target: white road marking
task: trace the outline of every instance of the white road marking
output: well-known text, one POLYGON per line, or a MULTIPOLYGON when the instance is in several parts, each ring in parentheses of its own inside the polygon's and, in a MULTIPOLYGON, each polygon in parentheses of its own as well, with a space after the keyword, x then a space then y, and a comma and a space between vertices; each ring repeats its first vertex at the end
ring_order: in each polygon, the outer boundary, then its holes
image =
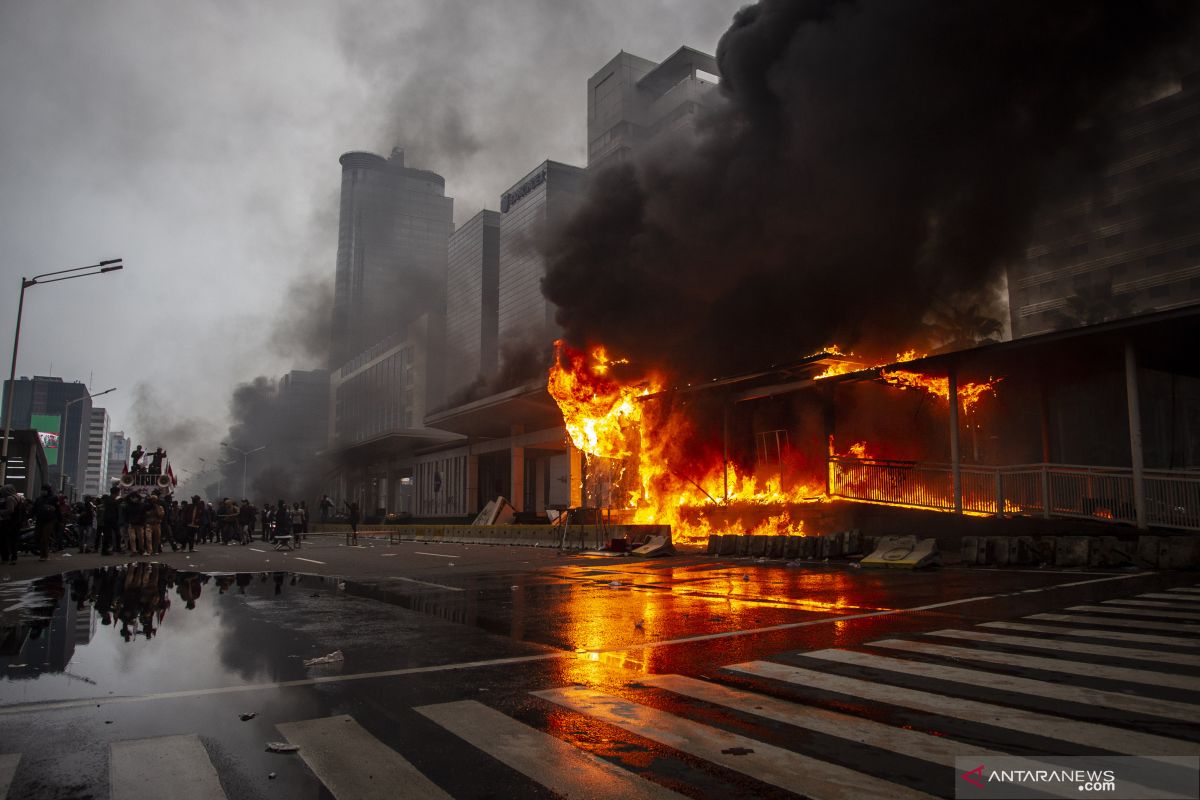
POLYGON ((1013 654, 977 649, 949 646, 904 640, 883 640, 870 642, 870 646, 938 656, 957 660, 962 659, 1000 665, 1032 669, 1153 686, 1163 686, 1190 691, 1200 691, 1200 678, 1166 673, 1152 670, 1110 666, 1058 658, 1013 654))
POLYGON ((110 800, 140 800, 144 798, 172 798, 176 800, 225 800, 226 795, 221 786, 217 772, 198 736, 193 734, 165 736, 146 739, 115 742, 110 745, 110 800))
POLYGON ((253 552, 261 553, 265 553, 267 551, 251 547, 247 548, 253 552))
POLYGON ((667 674, 642 678, 640 682, 679 694, 832 736, 852 742, 859 742, 953 768, 955 756, 990 756, 1002 753, 938 736, 934 736, 841 713, 784 701, 764 695, 739 690, 678 675, 667 674))
POLYGON ((333 717, 278 724, 277 729, 290 743, 300 745, 299 755, 334 797, 340 800, 390 800, 398 796, 420 800, 450 800, 450 796, 431 781, 398 753, 378 739, 346 714, 333 717))
POLYGON ((988 688, 1099 707, 1106 707, 1189 722, 1195 720, 1200 712, 1200 705, 1155 699, 1109 691, 1061 684, 1021 677, 987 672, 983 670, 913 661, 845 650, 811 651, 803 655, 874 669, 963 684, 972 687, 984 686, 988 688))
POLYGON ((414 551, 414 554, 427 556, 447 558, 454 558, 461 557, 456 555, 450 554, 443 554, 414 551))
POLYGON ((396 553, 384 553, 379 555, 382 557, 394 557, 400 554, 396 553))
POLYGON ((859 800, 864 797, 925 798, 930 796, 910 788, 782 748, 581 687, 567 687, 561 689, 532 692, 536 696, 652 740, 798 794, 825 800, 859 800), (725 752, 732 749, 741 749, 741 756, 725 752))
POLYGON ((1200 610, 1200 606, 1195 603, 1181 602, 1167 602, 1151 600, 1129 599, 1115 599, 1102 602, 1107 605, 1140 607, 1168 609, 1172 609, 1178 611, 1196 611, 1200 610))
POLYGON ((419 707, 415 710, 494 758, 561 796, 584 798, 619 797, 625 800, 683 800, 682 796, 555 737, 532 728, 475 701, 467 700, 419 707))
POLYGON ((1122 608, 1114 606, 1098 605, 1081 605, 1069 607, 1065 610, 1082 612, 1108 614, 1117 614, 1156 617, 1167 619, 1200 620, 1200 613, 1177 612, 1138 608, 1122 608))
POLYGON ((4 754, 0 756, 0 800, 7 797, 19 763, 21 759, 21 754, 4 754))
MULTIPOLYGON (((1179 601, 1186 603, 1200 603, 1200 597, 1186 594, 1179 594, 1172 591, 1168 592, 1163 592, 1147 593, 1138 595, 1139 598, 1160 599, 1179 601)), ((1187 606, 1191 608, 1196 606, 1187 606)))
POLYGON ((463 588, 450 586, 432 582, 425 581, 399 576, 388 576, 389 579, 438 588, 451 591, 460 592, 464 591, 463 588))
POLYGON ((756 661, 731 666, 724 669, 763 678, 767 678, 864 699, 1037 736, 1071 742, 1127 755, 1195 755, 1198 747, 1195 743, 1087 722, 899 687, 770 662, 756 661))
POLYGON ((1011 622, 982 622, 979 627, 985 627, 1009 630, 1046 633, 1068 638, 1078 637, 1083 638, 1088 637, 1141 643, 1156 644, 1190 648, 1200 648, 1200 638, 1186 638, 1126 632, 1076 628, 1063 628, 1047 625, 1041 625, 1011 622))
POLYGON ((1101 625, 1111 627, 1135 628, 1141 630, 1151 630, 1200 633, 1200 626, 1190 624, 1133 620, 1085 615, 1078 615, 1041 613, 1027 616, 1026 619, 1101 625))
POLYGON ((1018 645, 1024 647, 1059 652, 1080 653, 1152 661, 1196 667, 1200 667, 1200 655, 1169 653, 1157 650, 1148 650, 1129 647, 1057 641, 971 630, 943 630, 931 632, 926 635, 999 644, 1018 645))
POLYGON ((322 565, 326 565, 326 562, 306 558, 302 557, 294 556, 294 560, 304 561, 310 563, 322 565))

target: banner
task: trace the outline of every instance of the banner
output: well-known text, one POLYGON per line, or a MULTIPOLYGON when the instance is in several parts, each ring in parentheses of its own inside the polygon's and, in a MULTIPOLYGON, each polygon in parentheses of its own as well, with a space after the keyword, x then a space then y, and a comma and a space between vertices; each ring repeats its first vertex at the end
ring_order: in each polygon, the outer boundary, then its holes
POLYGON ((59 439, 61 418, 56 415, 32 415, 30 419, 31 427, 38 432, 46 457, 48 465, 56 465, 59 460, 59 439))

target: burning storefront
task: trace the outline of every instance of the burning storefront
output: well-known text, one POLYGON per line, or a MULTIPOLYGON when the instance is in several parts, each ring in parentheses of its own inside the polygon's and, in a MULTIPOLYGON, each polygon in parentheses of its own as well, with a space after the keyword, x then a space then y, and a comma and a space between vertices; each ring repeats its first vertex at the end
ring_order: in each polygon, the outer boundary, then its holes
POLYGON ((832 347, 791 364, 700 384, 668 387, 660 375, 642 372, 598 347, 586 353, 562 343, 548 382, 574 445, 586 455, 582 497, 586 504, 612 507, 627 522, 672 524, 677 541, 696 543, 714 533, 820 534, 855 522, 858 504, 958 513, 981 517, 1081 520, 1200 531, 1200 361, 1186 344, 1200 335, 1200 306, 1170 312, 935 355, 902 354, 891 363, 875 365, 832 347))

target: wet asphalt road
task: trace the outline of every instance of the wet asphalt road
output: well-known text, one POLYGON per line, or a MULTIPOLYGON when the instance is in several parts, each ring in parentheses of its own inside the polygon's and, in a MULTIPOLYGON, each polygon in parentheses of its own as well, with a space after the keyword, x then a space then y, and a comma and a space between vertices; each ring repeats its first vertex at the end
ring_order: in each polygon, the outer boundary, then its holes
MULTIPOLYGON (((923 573, 860 570, 845 564, 800 565, 687 555, 655 560, 569 555, 539 549, 365 541, 356 549, 327 536, 287 554, 257 542, 249 547, 204 547, 192 555, 168 553, 140 566, 123 558, 58 554, 45 564, 25 557, 0 586, 0 756, 19 754, 8 798, 111 797, 114 744, 186 734, 198 735, 226 796, 233 798, 349 797, 342 779, 296 755, 265 753, 265 743, 284 739, 276 724, 346 715, 451 797, 553 797, 555 785, 492 748, 471 746, 417 708, 466 701, 479 704, 688 797, 794 797, 795 785, 693 752, 530 692, 576 686, 698 721, 712 729, 789 750, 937 795, 949 795, 954 778, 903 752, 803 733, 790 725, 692 699, 651 684, 656 676, 677 674, 910 729, 1015 753, 1106 751, 1047 735, 1045 741, 973 722, 928 715, 814 688, 798 689, 722 669, 759 660, 812 668, 812 651, 871 651, 867 643, 899 637, 934 642, 924 634, 1196 585, 1197 574, 943 568, 923 573), (302 661, 341 650, 343 661, 307 667, 302 661)), ((1116 686, 1104 675, 1055 676, 1044 666, 968 663, 979 670, 1181 704, 1200 703, 1200 663, 1191 644, 1200 642, 1200 614, 1146 616, 1136 602, 1112 618, 1114 625, 1048 622, 1074 634, 1065 641, 1138 648, 1137 659, 1074 652, 1075 663, 1146 668, 1145 647, 1182 656, 1164 668, 1166 685, 1116 686), (1102 637, 1165 621, 1164 642, 1150 645, 1102 637)), ((1194 726, 1131 710, 1084 709, 1074 700, 1007 695, 984 680, 972 688, 933 687, 1017 708, 1050 710, 1071 719, 1098 713, 1105 723, 1199 744, 1194 726)), ((1035 650, 944 641, 1011 655, 1035 650)), ((870 670, 852 665, 827 668, 849 677, 866 677, 870 670)), ((905 654, 919 663, 963 664, 962 660, 905 654)), ((893 682, 916 689, 922 681, 906 677, 893 682)), ((592 796, 609 796, 602 783, 592 796)))

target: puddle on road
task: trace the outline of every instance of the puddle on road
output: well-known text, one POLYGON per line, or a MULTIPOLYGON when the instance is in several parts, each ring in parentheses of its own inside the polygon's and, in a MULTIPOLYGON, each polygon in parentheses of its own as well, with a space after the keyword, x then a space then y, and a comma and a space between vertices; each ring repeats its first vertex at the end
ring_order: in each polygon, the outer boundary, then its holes
POLYGON ((277 625, 257 613, 264 604, 286 602, 315 595, 337 598, 339 579, 281 572, 265 573, 207 574, 177 570, 161 564, 133 564, 74 572, 0 587, 0 705, 91 697, 102 698, 295 679, 312 674, 301 661, 314 655, 310 638, 277 625))

